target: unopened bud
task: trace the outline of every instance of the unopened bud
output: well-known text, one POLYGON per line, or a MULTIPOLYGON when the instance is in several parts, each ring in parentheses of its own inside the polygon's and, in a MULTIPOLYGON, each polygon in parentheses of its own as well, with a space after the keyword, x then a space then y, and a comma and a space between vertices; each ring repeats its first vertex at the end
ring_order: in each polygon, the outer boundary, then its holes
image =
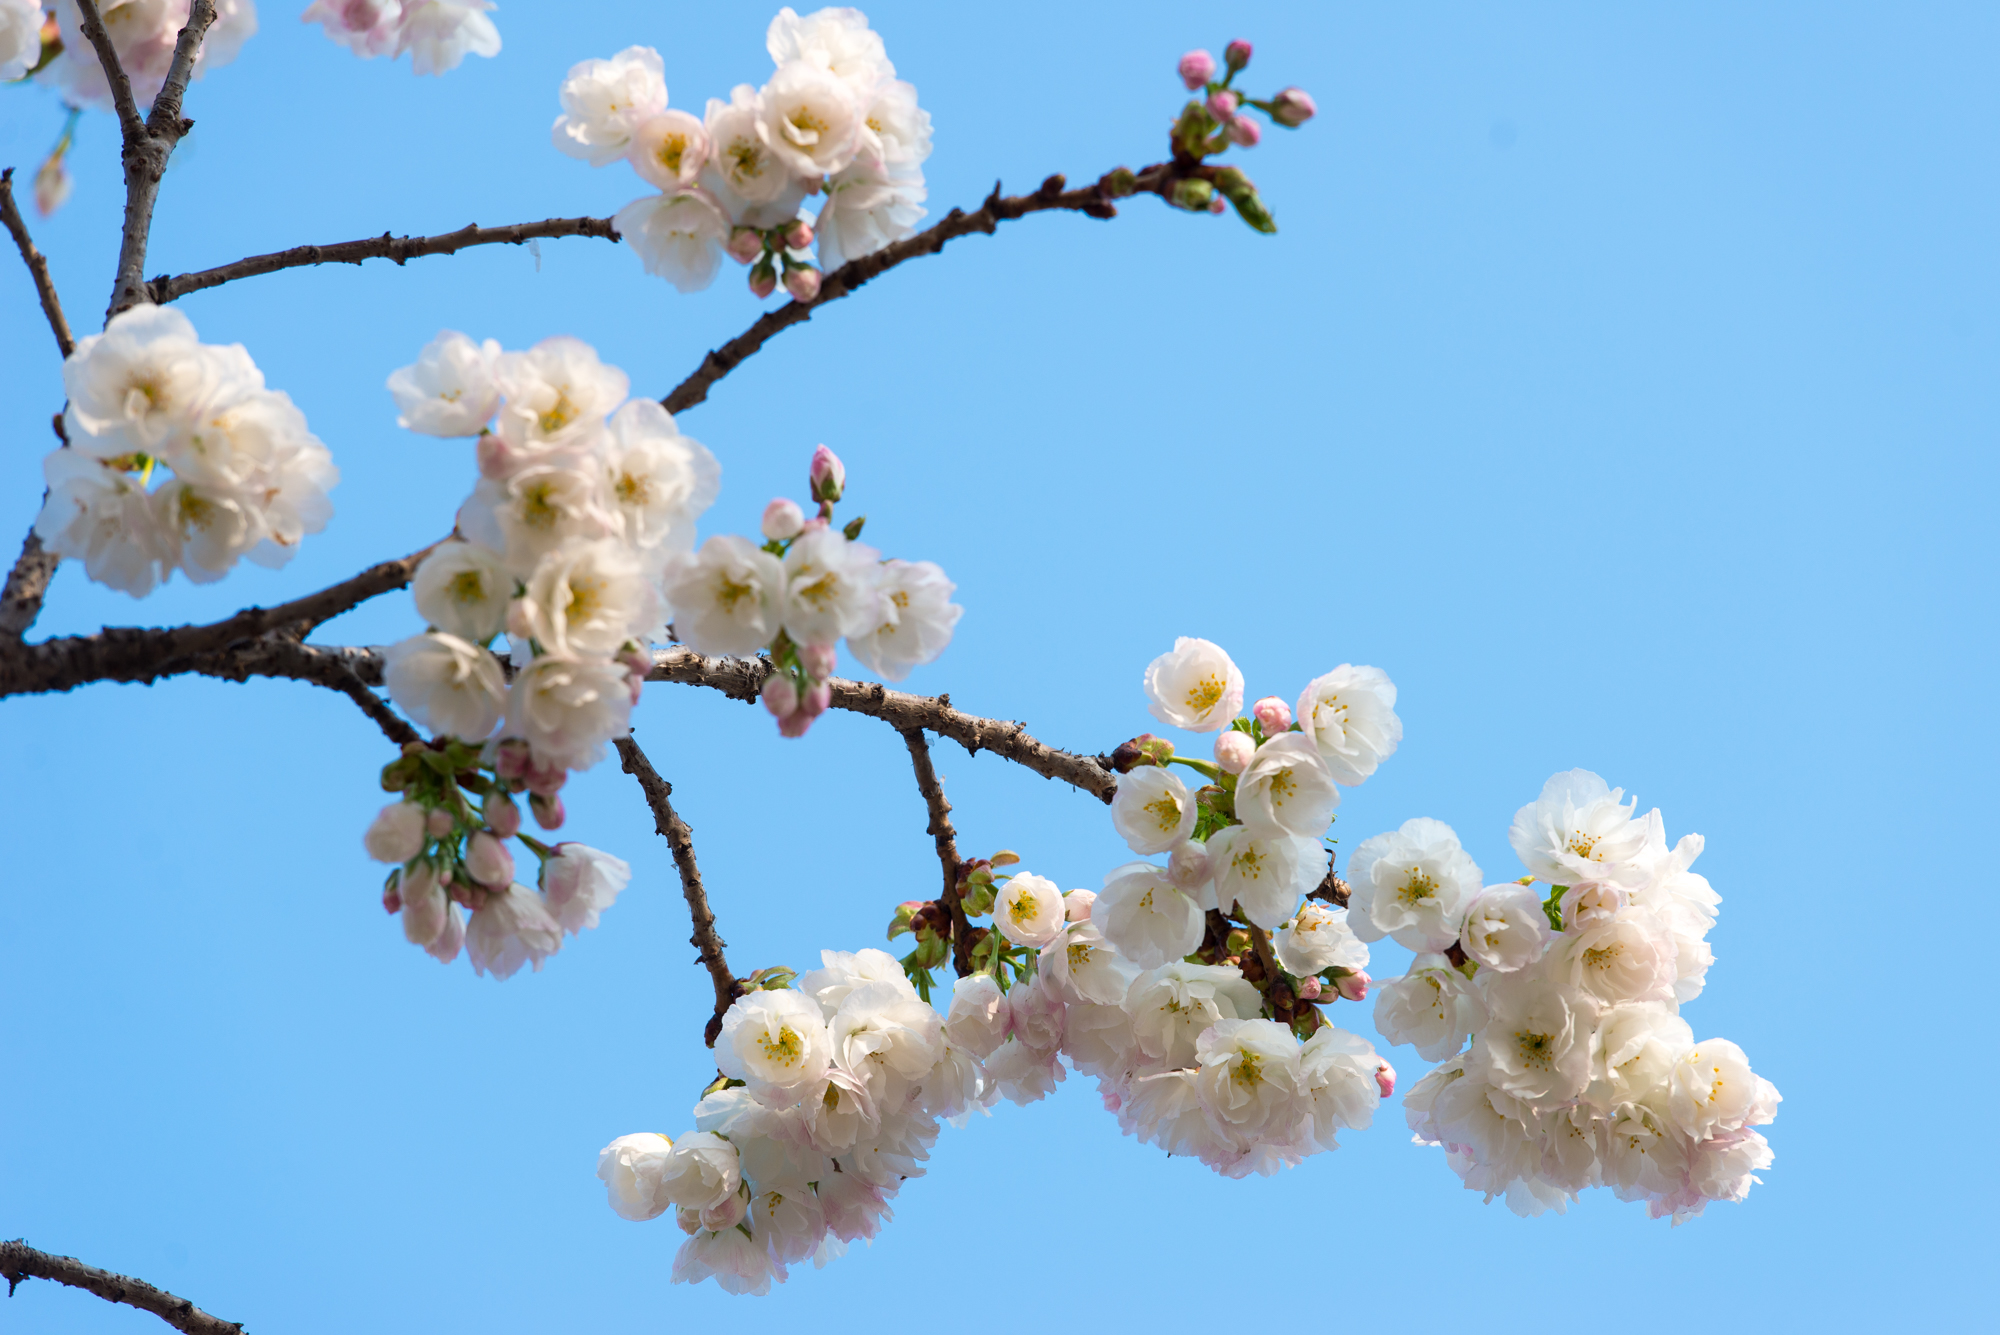
POLYGON ((533 609, 529 600, 525 597, 513 599, 508 606, 505 618, 507 632, 512 637, 525 641, 532 638, 534 627, 533 609))
POLYGON ((456 827, 456 820, 451 812, 441 809, 432 809, 428 814, 425 827, 432 838, 442 839, 450 835, 456 827))
POLYGON ((1176 754, 1171 742, 1148 733, 1133 738, 1117 747, 1111 755, 1113 769, 1122 774, 1144 765, 1164 765, 1176 754))
POLYGON ((1212 214, 1219 215, 1225 212, 1225 205, 1224 200, 1220 197, 1214 197, 1210 199, 1206 212, 1207 211, 1212 214))
POLYGON ((774 541, 786 541, 798 536, 803 528, 804 518, 802 507, 788 498, 779 497, 769 502, 764 510, 761 523, 761 533, 768 539, 774 541))
POLYGON ((1189 90, 1197 90, 1204 86, 1214 74, 1216 67, 1214 57, 1205 50, 1197 49, 1188 52, 1181 57, 1177 66, 1177 72, 1189 90))
POLYGON ((1375 1076, 1381 1099, 1387 1099, 1393 1095, 1396 1085, 1396 1071, 1387 1061, 1379 1061, 1375 1076))
POLYGON ((1063 897, 1065 904, 1065 916, 1069 922, 1082 922, 1090 919, 1097 896, 1096 892, 1086 889, 1077 889, 1066 893, 1063 897))
POLYGON ((759 258, 765 247, 764 237, 757 230, 746 227, 736 227, 723 249, 730 257, 740 263, 748 264, 759 258))
POLYGON ((1236 38, 1225 46, 1224 59, 1231 72, 1240 71, 1250 63, 1253 49, 1251 42, 1236 38))
POLYGON ((1365 1000, 1372 980, 1366 972, 1339 973, 1335 980, 1335 988, 1343 999, 1357 1002, 1365 1000))
POLYGON ((752 270, 749 279, 749 286, 754 295, 761 299, 769 296, 775 291, 777 284, 776 272, 771 266, 761 264, 752 270))
POLYGON ((1214 189, 1208 181, 1197 178, 1184 178, 1175 183, 1172 196, 1172 204, 1188 211, 1202 211, 1208 209, 1211 201, 1214 197, 1214 189))
POLYGON ((1296 87, 1289 87, 1282 90, 1273 97, 1271 105, 1271 116, 1275 122, 1288 128, 1296 128, 1313 118, 1316 113, 1316 106, 1312 97, 1303 90, 1296 87))
POLYGON ((1234 118, 1240 104, 1239 96, 1235 92, 1227 90, 1218 90, 1210 95, 1207 100, 1208 111, 1219 121, 1226 124, 1234 118))
POLYGON ((501 839, 510 839, 519 831, 522 817, 519 809, 505 794, 493 793, 486 799, 484 815, 489 826, 501 839))
POLYGON ((53 214, 70 196, 73 186, 73 179, 66 165, 66 153, 59 150, 51 155, 38 169, 33 180, 33 196, 37 212, 45 218, 53 214))
POLYGON ((563 823, 565 814, 563 802, 559 794, 531 792, 529 803, 531 812, 540 828, 551 831, 560 828, 563 823))
POLYGON ((496 749, 495 766, 496 773, 500 778, 510 780, 524 777, 531 763, 531 755, 528 743, 520 739, 508 739, 501 742, 496 749))
POLYGON ((512 449, 498 436, 487 432, 478 438, 476 449, 477 468, 483 477, 496 480, 505 479, 513 470, 515 461, 512 449))
POLYGON ((919 910, 925 906, 922 901, 905 901, 896 907, 886 933, 888 939, 892 940, 904 933, 913 931, 913 923, 919 910))
POLYGON ((1241 774, 1251 761, 1256 749, 1256 742, 1247 734, 1233 729, 1219 734, 1214 745, 1214 754, 1217 765, 1227 774, 1241 774))
POLYGON ((1273 737, 1288 730, 1293 720, 1291 708, 1286 702, 1275 696, 1267 696, 1257 701, 1251 711, 1267 737, 1273 737))
POLYGON ((800 711, 812 717, 817 717, 830 707, 831 699, 831 687, 824 680, 813 684, 805 691, 800 703, 800 711))
POLYGON ((1315 1000, 1322 994, 1322 982, 1317 976, 1310 976, 1300 981, 1298 993, 1299 999, 1309 1001, 1315 1000))
POLYGON ((465 858, 467 869, 476 881, 488 887, 503 888, 513 882, 515 868, 513 857, 503 842, 491 830, 483 830, 474 834, 468 842, 465 858))
POLYGON ((805 644, 798 647, 798 653, 801 664, 809 678, 816 682, 823 682, 832 675, 837 661, 837 644, 830 642, 805 644))
POLYGON ((385 885, 382 900, 384 911, 390 914, 395 914, 402 908, 402 902, 394 877, 385 885))
POLYGON ((775 717, 782 720, 796 712, 798 704, 798 692, 789 674, 773 676, 763 687, 761 699, 766 709, 775 717))
POLYGON ((746 1210, 746 1201, 740 1192, 727 1197, 721 1204, 699 1212, 699 1220, 701 1227, 713 1232, 721 1232, 735 1227, 744 1217, 746 1210))
POLYGON ((814 451, 809 470, 810 493, 815 501, 839 501, 844 491, 845 470, 841 460, 822 443, 814 451))
POLYGON ((1261 140, 1261 129, 1255 121, 1246 116, 1239 116, 1228 123, 1227 132, 1229 139, 1237 145, 1247 148, 1257 146, 1261 140))
POLYGON ((778 730, 781 736, 788 738, 798 738, 805 735, 814 720, 815 716, 801 709, 778 719, 778 730))
POLYGON ((803 250, 812 244, 814 236, 814 230, 810 222, 804 219, 799 219, 793 223, 785 233, 783 239, 787 248, 793 250, 803 250))
POLYGON ((792 297, 799 302, 809 302, 815 299, 819 293, 821 285, 821 274, 817 269, 806 267, 788 269, 784 276, 784 285, 792 297))

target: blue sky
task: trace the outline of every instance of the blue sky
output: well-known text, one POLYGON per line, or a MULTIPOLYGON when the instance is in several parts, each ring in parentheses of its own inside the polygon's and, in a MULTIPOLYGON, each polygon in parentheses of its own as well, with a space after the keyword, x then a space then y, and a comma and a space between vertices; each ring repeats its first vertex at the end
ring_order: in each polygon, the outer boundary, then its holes
MULTIPOLYGON (((1701 867, 1724 897, 1708 990, 1684 1012, 1698 1034, 1735 1038, 1785 1095, 1762 1188, 1677 1230, 1596 1192, 1564 1217, 1523 1221, 1467 1192, 1387 1105, 1374 1128, 1277 1179, 1230 1183, 1120 1137, 1084 1080, 946 1135, 877 1243, 760 1301, 665 1285, 677 1231, 612 1217, 592 1173, 597 1147, 627 1130, 680 1131, 711 1066, 699 1038, 706 1002, 670 860, 629 780, 607 765, 571 785, 571 834, 631 859, 636 880, 599 930, 504 985, 405 946, 359 846, 388 748, 344 699, 299 684, 112 686, 0 704, 0 803, 13 833, 0 941, 0 1233, 152 1280, 261 1331, 642 1329, 759 1318, 840 1331, 941 1316, 973 1330, 1181 1323, 1208 1301, 1294 1327, 1471 1319, 1510 1331, 1589 1311, 1631 1330, 1943 1322, 1984 1310, 1974 1263, 1992 1244, 1983 942, 1992 802, 1997 352, 1995 13, 1978 5, 1281 5, 1108 7, 1022 2, 1004 13, 882 3, 869 13, 936 120, 933 210, 1161 154, 1181 50, 1253 38, 1252 84, 1310 88, 1323 114, 1248 155, 1280 235, 1133 202, 1114 223, 1037 217, 898 270, 775 343, 681 420, 724 464, 712 529, 749 530, 768 496, 800 493, 813 445, 839 450, 874 543, 946 566, 967 609, 953 648, 909 684, 1087 751, 1148 728, 1139 673, 1181 633, 1219 640, 1263 695, 1346 661, 1381 666, 1399 683, 1406 744, 1340 811, 1343 848, 1419 814, 1451 822, 1492 879, 1516 875, 1506 825, 1554 770, 1589 766, 1709 843, 1701 867)), ((353 58, 268 4, 261 33, 189 98, 198 126, 168 176, 148 272, 183 271, 297 243, 614 210, 641 191, 624 168, 593 171, 547 145, 558 79, 573 60, 653 44, 680 106, 765 77, 765 5, 516 4, 497 13, 507 49, 435 81, 353 58)), ((311 589, 438 537, 472 477, 467 448, 399 433, 382 380, 443 326, 516 345, 574 333, 657 397, 756 314, 735 272, 684 298, 602 241, 262 277, 182 301, 206 340, 244 342, 342 466, 336 521, 288 567, 132 601, 62 572, 39 631, 209 618, 311 589)), ((660 684, 637 711, 637 735, 677 787, 739 971, 877 943, 891 904, 931 892, 937 870, 900 738, 868 718, 832 717, 794 744, 741 704, 660 684)), ((1063 885, 1093 885, 1123 849, 1095 802, 945 743, 937 755, 967 851, 1011 847, 1063 885)), ((61 379, 24 273, 0 262, 0 531, 30 522, 61 379)), ((121 198, 112 121, 84 118, 71 205, 36 230, 81 331, 108 294, 121 198)), ((151 1318, 33 1283, 0 1308, 20 1330, 134 1331, 151 1318)), ((30 172, 61 123, 46 94, 0 90, 0 161, 30 172)), ((333 622, 323 639, 381 643, 416 626, 406 594, 333 622)), ((1371 1035, 1367 1006, 1334 1017, 1371 1035)))

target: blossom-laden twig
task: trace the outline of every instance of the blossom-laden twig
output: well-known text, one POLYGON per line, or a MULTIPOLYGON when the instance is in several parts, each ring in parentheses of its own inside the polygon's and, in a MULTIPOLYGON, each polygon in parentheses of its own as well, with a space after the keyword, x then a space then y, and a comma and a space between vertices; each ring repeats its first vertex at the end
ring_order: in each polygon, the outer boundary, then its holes
POLYGON ((483 228, 473 223, 457 231, 430 236, 398 236, 385 232, 382 236, 325 245, 305 245, 243 259, 214 268, 172 276, 160 275, 147 284, 151 300, 163 305, 191 292, 212 288, 234 280, 299 267, 338 263, 358 265, 368 259, 385 258, 400 266, 411 259, 492 244, 520 245, 537 239, 582 236, 618 241, 620 236, 608 218, 575 217, 483 228))
POLYGON ((0 1242, 0 1275, 7 1279, 9 1296, 24 1278, 43 1278, 92 1293, 106 1301, 124 1304, 152 1313, 171 1326, 190 1335, 242 1335, 243 1325, 213 1316, 191 1302, 143 1281, 94 1267, 72 1258, 43 1252, 16 1240, 0 1242))
POLYGON ((13 196, 12 185, 13 167, 0 172, 0 217, 11 234, 33 281, 37 294, 62 356, 67 359, 73 348, 73 339, 45 259, 34 245, 13 196))
POLYGON ((636 778, 655 817, 657 833, 667 840, 679 874, 693 924, 691 940, 711 978, 715 994, 715 1008, 704 1034, 706 1044, 713 1047, 721 1028, 722 1017, 744 989, 732 973, 725 956, 725 942, 719 936, 695 858, 691 829, 671 805, 671 784, 660 775, 637 744, 627 737, 615 741, 623 770, 636 778))

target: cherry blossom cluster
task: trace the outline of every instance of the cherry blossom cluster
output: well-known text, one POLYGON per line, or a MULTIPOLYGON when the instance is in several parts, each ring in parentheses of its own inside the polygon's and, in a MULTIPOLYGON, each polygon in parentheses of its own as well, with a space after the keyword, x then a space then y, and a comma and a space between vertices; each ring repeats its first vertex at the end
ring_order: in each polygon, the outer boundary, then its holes
POLYGON ((501 51, 501 37, 487 13, 497 7, 489 0, 315 0, 301 16, 304 23, 320 22, 327 36, 362 58, 411 56, 414 74, 440 74, 457 67, 468 54, 491 58, 501 51))
POLYGON ((890 681, 903 681, 912 667, 934 660, 948 645, 964 608, 949 601, 956 587, 935 563, 882 558, 878 550, 857 541, 865 521, 860 517, 837 529, 833 524, 834 507, 847 487, 844 464, 822 444, 812 456, 808 480, 815 514, 788 498, 774 498, 761 517, 762 546, 738 535, 711 535, 695 553, 679 556, 666 566, 663 585, 678 640, 705 655, 746 655, 764 649, 777 670, 765 683, 761 699, 785 736, 800 737, 829 705, 840 640, 869 669, 890 681))
POLYGON ((623 159, 658 193, 633 202, 617 213, 614 224, 648 269, 687 293, 710 286, 724 254, 750 267, 749 286, 761 298, 781 284, 797 300, 817 295, 822 274, 912 234, 925 214, 922 164, 931 151, 931 126, 912 85, 897 79, 881 39, 858 9, 829 7, 803 17, 784 7, 770 25, 766 44, 776 70, 761 88, 739 84, 726 99, 709 98, 703 116, 670 107, 661 58, 653 48, 634 46, 609 59, 586 60, 572 67, 559 92, 563 112, 552 129, 555 146, 598 167, 623 159), (804 206, 812 196, 824 196, 816 215, 804 206))
POLYGON ((1381 1035, 1441 1064, 1406 1093, 1406 1113, 1419 1143, 1442 1145, 1465 1185, 1524 1214, 1561 1210, 1586 1187, 1607 1186, 1622 1200, 1645 1200, 1652 1215, 1683 1222, 1715 1200, 1742 1200, 1773 1153, 1754 1127, 1772 1122, 1780 1095, 1727 1039, 1696 1042, 1678 1007, 1700 994, 1713 956, 1705 941, 1720 901, 1706 879, 1690 870, 1704 843, 1696 834, 1668 847, 1658 810, 1641 816, 1596 774, 1578 770, 1552 776, 1537 801, 1521 808, 1510 831, 1511 844, 1530 874, 1517 882, 1489 887, 1449 826, 1423 817, 1361 843, 1349 862, 1353 930, 1365 941, 1388 936, 1417 953, 1407 975, 1378 989, 1375 1019, 1381 1035))
POLYGON ((601 760, 606 743, 628 732, 629 714, 652 662, 645 646, 665 639, 661 572, 693 543, 695 522, 718 494, 721 470, 707 448, 679 434, 671 416, 651 399, 626 399, 630 379, 577 339, 555 336, 519 353, 448 330, 426 347, 417 363, 393 373, 388 382, 406 429, 442 437, 477 436, 478 483, 458 512, 456 534, 426 557, 413 578, 414 601, 430 628, 385 650, 385 682, 396 704, 436 734, 480 747, 497 776, 526 790, 538 819, 549 829, 563 820, 559 791, 570 772, 601 760), (488 646, 505 633, 512 676, 488 646))
MULTIPOLYGON (((1255 109, 1283 128, 1299 128, 1317 113, 1313 98, 1300 88, 1287 86, 1265 101, 1248 97, 1233 86, 1238 75, 1251 63, 1252 43, 1239 39, 1226 44, 1220 80, 1216 59, 1205 49, 1190 50, 1178 61, 1177 72, 1187 90, 1202 95, 1186 104, 1173 126, 1172 139, 1176 158, 1200 163, 1235 146, 1249 149, 1261 143, 1262 129, 1248 111, 1255 109)), ((1276 232, 1275 222, 1250 179, 1237 167, 1212 168, 1204 165, 1176 180, 1169 202, 1186 210, 1220 213, 1232 206, 1246 224, 1261 232, 1276 232)))
MULTIPOLYGON (((109 83, 96 51, 82 32, 80 11, 73 0, 53 0, 49 7, 55 30, 44 44, 42 6, 22 0, 0 0, 0 78, 12 78, 33 67, 37 80, 58 90, 65 102, 109 110, 113 104, 109 83), (31 23, 36 34, 31 56, 25 31, 31 23)), ((191 0, 99 0, 98 12, 142 112, 160 92, 169 70, 180 31, 188 24, 191 0)), ((193 77, 233 62, 244 42, 258 30, 254 0, 212 0, 216 16, 195 56, 193 77)))
POLYGON ((242 557, 271 568, 288 562, 304 535, 321 531, 333 512, 328 494, 340 474, 288 395, 266 388, 262 375, 243 346, 201 344, 190 321, 177 310, 145 304, 119 313, 101 334, 80 338, 62 370, 69 403, 62 419, 66 443, 43 460, 48 494, 34 527, 46 548, 81 563, 91 579, 139 598, 179 570, 197 583, 220 580, 242 557))
POLYGON ((524 787, 518 755, 509 764, 510 743, 502 743, 497 764, 488 764, 475 746, 443 737, 427 745, 413 742, 383 772, 383 786, 403 796, 381 810, 364 837, 365 848, 375 860, 395 865, 384 886, 384 909, 399 914, 406 939, 448 964, 464 949, 476 972, 506 979, 527 962, 535 970, 561 947, 563 937, 593 927, 630 879, 629 865, 607 853, 573 842, 548 845, 523 832, 521 812, 511 795, 524 787), (518 841, 535 856, 539 869, 534 890, 518 883, 510 841, 518 841))

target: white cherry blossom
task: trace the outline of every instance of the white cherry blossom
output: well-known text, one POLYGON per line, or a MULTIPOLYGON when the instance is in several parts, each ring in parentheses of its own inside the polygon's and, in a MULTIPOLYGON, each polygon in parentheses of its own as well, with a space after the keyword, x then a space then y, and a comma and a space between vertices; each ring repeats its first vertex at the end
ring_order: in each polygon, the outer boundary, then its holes
POLYGON ((660 54, 650 47, 632 46, 607 59, 587 59, 572 66, 560 87, 558 96, 565 112, 555 121, 551 136, 557 148, 594 166, 604 166, 626 155, 637 127, 666 110, 668 95, 660 54))
POLYGON ((1152 715, 1164 723, 1194 731, 1218 731, 1237 716, 1243 700, 1244 682, 1241 672, 1221 647, 1200 638, 1178 637, 1173 650, 1153 660, 1145 671, 1144 686, 1152 715))
POLYGON ((510 977, 526 962, 537 972, 546 958, 561 949, 562 930, 549 915, 539 896, 522 885, 513 885, 504 892, 490 896, 485 905, 473 911, 466 928, 465 946, 475 972, 503 979, 510 977))
POLYGON ((672 608, 675 635, 696 652, 708 655, 745 655, 769 643, 779 631, 787 587, 785 571, 778 559, 747 539, 734 535, 715 535, 706 540, 697 552, 670 560, 663 577, 663 591, 672 608))
POLYGON ((453 540, 442 543, 419 566, 411 585, 418 612, 431 627, 475 644, 486 644, 503 629, 515 581, 499 554, 476 544, 453 540))
POLYGON ((631 866, 619 858, 579 843, 567 842, 557 844, 542 868, 542 886, 545 905, 566 933, 573 934, 598 926, 601 912, 609 908, 631 879, 631 866))
POLYGON ((44 15, 40 0, 0 0, 0 81, 16 81, 39 61, 42 52, 41 31, 44 15))
POLYGON ((1141 765, 1119 776, 1111 810, 1114 825, 1133 852, 1145 855, 1167 852, 1187 841, 1192 834, 1200 810, 1181 779, 1163 766, 1141 765))
POLYGON ((778 67, 798 60, 828 70, 844 79, 861 96, 896 75, 880 36, 871 30, 864 12, 850 7, 826 7, 802 17, 787 5, 774 17, 767 31, 767 52, 778 67))
POLYGON ((1116 869, 1105 877, 1104 887, 1093 904, 1090 919, 1112 946, 1141 969, 1160 967, 1194 952, 1204 938, 1203 910, 1168 878, 1166 870, 1148 862, 1133 862, 1116 869))
POLYGON ((621 541, 607 540, 568 543, 545 554, 528 578, 517 609, 529 637, 546 652, 559 656, 611 655, 660 621, 657 595, 631 548, 621 541))
POLYGON ((570 769, 588 768, 604 756, 604 743, 627 734, 632 697, 623 666, 611 660, 544 655, 518 671, 507 693, 505 735, 526 740, 540 762, 570 769))
POLYGON ((1489 887, 1479 893, 1468 906, 1459 940, 1466 955, 1484 967, 1504 972, 1519 970, 1539 961, 1554 937, 1541 900, 1527 887, 1510 884, 1489 887))
POLYGON ((1472 983, 1454 968, 1442 954, 1418 954, 1403 977, 1376 985, 1374 1025, 1389 1043, 1413 1045, 1425 1061, 1441 1061, 1454 1056, 1464 1047, 1467 1036, 1483 1027, 1487 1019, 1484 1005, 1472 983))
POLYGON ((851 162, 860 144, 867 107, 858 102, 852 85, 838 75, 809 61, 793 61, 780 66, 758 95, 759 125, 767 146, 797 176, 816 178, 839 172, 851 162))
POLYGON ((406 429, 438 437, 475 436, 488 425, 499 406, 500 391, 494 368, 502 350, 494 339, 479 343, 460 332, 444 330, 421 351, 417 362, 393 372, 386 383, 399 411, 398 424, 406 429))
POLYGON ((1226 909, 1232 903, 1255 924, 1269 931, 1290 918, 1299 901, 1323 882, 1331 860, 1326 847, 1316 840, 1288 835, 1263 837, 1247 826, 1235 825, 1219 831, 1207 841, 1217 902, 1226 909))
POLYGON ((1340 798, 1332 776, 1310 740, 1300 733, 1286 732, 1260 745, 1238 779, 1235 795, 1236 816, 1256 834, 1267 839, 1287 835, 1316 840, 1327 832, 1340 798))
POLYGON ((1622 804, 1623 790, 1612 790, 1599 775, 1579 769, 1551 776, 1538 800, 1519 809, 1509 834, 1510 843, 1532 876, 1552 884, 1570 885, 1590 881, 1609 881, 1628 888, 1645 884, 1666 854, 1657 810, 1643 817, 1636 816, 1636 799, 1622 804))
POLYGON ((501 352, 494 361, 494 377, 505 399, 494 430, 510 446, 534 456, 584 443, 602 427, 603 419, 626 398, 631 382, 621 369, 604 364, 590 345, 570 336, 553 336, 523 352, 501 352))
POLYGON ((715 1049, 717 1065, 726 1075, 749 1082, 752 1091, 767 1102, 776 1102, 812 1087, 823 1078, 832 1058, 831 1041, 821 1009, 811 998, 794 991, 754 991, 736 1000, 726 1013, 715 1049))
POLYGON ((879 554, 873 548, 853 542, 829 527, 806 533, 792 544, 783 561, 785 584, 782 624, 793 640, 801 644, 833 642, 855 630, 864 630, 877 624, 879 603, 875 571, 879 554))
POLYGON ((1303 978, 1333 967, 1355 970, 1365 969, 1369 961, 1368 947, 1358 939, 1348 924, 1348 910, 1308 899, 1274 936, 1273 945, 1280 964, 1292 975, 1303 978))
POLYGON ((394 702, 410 717, 437 735, 457 737, 470 742, 481 742, 493 732, 507 705, 508 687, 499 661, 478 645, 442 632, 417 635, 389 646, 384 652, 384 681, 394 702))
POLYGON ((935 660, 949 644, 964 608, 949 600, 957 588, 934 562, 890 559, 873 567, 876 597, 872 612, 847 634, 848 649, 870 670, 890 681, 903 681, 913 667, 935 660))
POLYGON ((489 58, 499 55, 502 39, 487 13, 496 7, 491 0, 404 0, 403 28, 396 55, 411 53, 413 74, 441 74, 457 67, 468 54, 489 58))
POLYGON ((1412 951, 1443 951, 1456 939, 1466 905, 1482 889, 1482 875, 1449 826, 1432 819, 1419 817, 1406 822, 1395 832, 1375 836, 1359 844, 1349 861, 1347 876, 1351 888, 1350 922, 1360 939, 1371 942, 1389 936, 1412 951))
POLYGON ((854 259, 865 257, 915 233, 927 212, 923 205, 928 193, 921 173, 912 168, 893 166, 880 157, 864 153, 828 180, 825 199, 814 222, 820 265, 829 273, 854 259))
POLYGON ((638 253, 646 271, 667 280, 683 293, 707 289, 720 269, 724 243, 730 234, 731 219, 720 199, 712 191, 695 186, 680 186, 661 194, 644 197, 621 208, 612 220, 622 239, 638 253))
POLYGON ((1048 878, 1021 870, 997 888, 992 920, 1002 935, 1013 944, 1039 949, 1055 938, 1066 918, 1066 910, 1061 891, 1048 878))
POLYGON ((1294 718, 1302 734, 1312 741, 1336 781, 1351 786, 1363 782, 1401 744, 1402 724, 1394 709, 1397 693, 1394 684, 1379 668, 1344 664, 1308 683, 1294 709, 1294 718))

